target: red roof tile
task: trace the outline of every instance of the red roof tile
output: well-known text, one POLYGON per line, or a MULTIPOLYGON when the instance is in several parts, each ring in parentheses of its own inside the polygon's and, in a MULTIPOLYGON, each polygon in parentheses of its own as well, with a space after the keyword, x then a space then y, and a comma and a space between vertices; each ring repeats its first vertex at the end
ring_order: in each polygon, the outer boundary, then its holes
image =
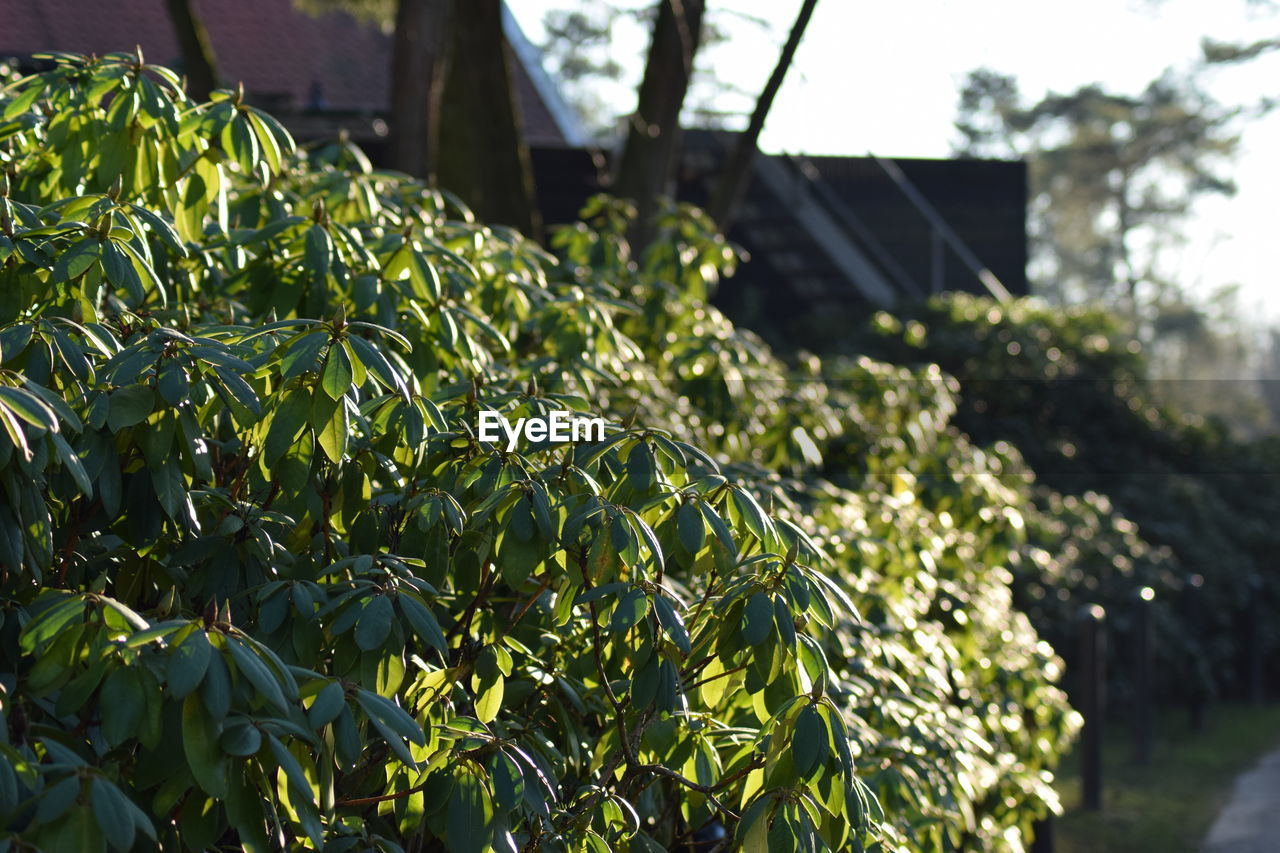
MULTIPOLYGON (((340 12, 313 18, 296 10, 289 0, 195 0, 196 8, 208 32, 221 78, 230 83, 243 82, 247 92, 278 110, 301 110, 311 105, 313 94, 321 95, 325 108, 342 111, 383 112, 388 105, 390 38, 340 12)), ((180 49, 163 0, 0 0, 0 55, 24 55, 45 50, 101 54, 140 47, 149 61, 181 69, 180 49)), ((517 60, 516 89, 530 141, 563 141, 562 133, 517 60)))

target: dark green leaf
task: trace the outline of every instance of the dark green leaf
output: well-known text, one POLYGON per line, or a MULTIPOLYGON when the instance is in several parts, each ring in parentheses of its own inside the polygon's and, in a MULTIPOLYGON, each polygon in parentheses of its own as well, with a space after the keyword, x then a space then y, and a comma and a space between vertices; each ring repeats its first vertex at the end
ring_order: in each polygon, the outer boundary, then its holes
POLYGON ((249 384, 238 374, 232 370, 215 364, 213 370, 222 384, 237 402, 254 415, 259 415, 261 411, 261 405, 257 395, 249 384))
POLYGON ((157 385, 161 395, 168 404, 176 406, 186 401, 190 392, 190 386, 185 370, 178 360, 170 360, 161 368, 157 385))
POLYGON ((34 394, 28 391, 0 384, 0 401, 20 418, 33 426, 56 433, 59 429, 58 419, 53 410, 34 394))
POLYGON ((82 275, 98 261, 102 254, 102 245, 95 237, 86 237, 73 244, 63 252, 59 256, 52 273, 55 280, 59 282, 71 281, 82 275))
POLYGON ((71 775, 51 785, 43 791, 37 807, 35 817, 40 823, 49 823, 55 821, 64 815, 79 795, 81 790, 81 779, 77 776, 71 775))
POLYGON ((58 456, 75 481, 82 494, 89 497, 93 495, 92 484, 82 462, 79 457, 61 435, 55 433, 50 436, 58 456))
POLYGON ((647 615, 649 608, 649 599, 641 589, 631 589, 620 600, 614 611, 611 622, 611 630, 616 632, 625 631, 636 625, 647 615))
POLYGON ((684 655, 688 655, 691 651, 690 639, 683 620, 666 598, 659 594, 655 594, 652 599, 654 608, 660 623, 667 634, 684 655))
POLYGON ((227 637, 226 643, 238 670, 258 691, 266 701, 281 711, 287 711, 289 707, 276 677, 267 666, 250 647, 236 637, 227 637))
POLYGON ((282 378, 288 379, 314 369, 321 352, 331 339, 328 332, 316 331, 303 334, 296 338, 288 345, 280 359, 282 378))
POLYGON ((370 599, 363 607, 355 631, 356 644, 364 651, 371 651, 382 647, 390 633, 394 616, 393 606, 389 597, 379 594, 370 599))
POLYGON ((121 851, 128 851, 133 845, 136 833, 134 813, 130 808, 125 796, 115 785, 101 777, 94 777, 90 787, 93 813, 99 827, 109 844, 114 848, 121 851))
POLYGON ((219 740, 221 748, 229 755, 241 757, 255 755, 260 748, 262 741, 261 733, 257 727, 248 721, 242 721, 228 725, 223 731, 219 740))
POLYGON ((204 791, 212 796, 223 798, 227 795, 226 778, 226 761, 218 742, 219 734, 218 724, 203 705, 199 694, 189 694, 183 702, 182 721, 182 740, 188 765, 196 781, 204 791))
POLYGON ((628 479, 634 489, 641 494, 646 494, 652 488, 656 481, 656 474, 655 461, 652 453, 646 444, 642 441, 635 444, 628 455, 627 464, 628 479))
POLYGON ((396 600, 402 614, 416 634, 424 641, 436 649, 442 654, 448 654, 448 648, 445 636, 439 625, 438 621, 426 606, 415 599, 412 595, 401 593, 396 600))
POLYGON ((114 432, 136 425, 150 415, 155 405, 155 395, 149 387, 138 385, 130 385, 114 390, 109 397, 110 407, 107 418, 108 427, 114 432))
POLYGON ((321 226, 313 226, 306 232, 305 243, 305 259, 308 269, 315 275, 324 275, 329 272, 333 250, 333 243, 328 233, 321 226))
POLYGON ((705 529, 704 522, 701 512, 695 504, 686 502, 681 504, 677 512, 677 527, 678 535, 681 544, 689 554, 696 555, 702 548, 705 537, 705 529))
POLYGON ((450 852, 455 853, 483 853, 490 849, 494 820, 493 804, 483 782, 469 771, 457 772, 454 778, 454 786, 450 797, 447 816, 447 835, 450 852))
POLYGON ((749 645, 753 646, 761 644, 766 638, 772 634, 774 627, 774 610, 772 602, 768 595, 762 591, 756 591, 748 600, 744 609, 741 633, 743 640, 749 645))
POLYGON ((180 643, 170 654, 166 670, 167 674, 166 678, 169 694, 175 698, 182 698, 197 688, 204 679, 208 668, 212 650, 205 631, 198 627, 180 643))
POLYGON ((802 778, 807 777, 814 768, 826 757, 828 748, 828 734, 825 722, 812 705, 805 705, 801 710, 796 720, 792 746, 792 757, 797 774, 802 778))
POLYGON ((345 692, 340 682, 332 681, 319 691, 307 712, 308 721, 312 728, 319 728, 333 721, 345 706, 345 692))
POLYGON ((307 426, 311 410, 311 396, 306 386, 297 386, 286 392, 270 419, 264 444, 264 462, 269 466, 273 466, 290 448, 301 433, 307 426))
POLYGON ((103 684, 101 695, 102 734, 107 742, 113 746, 121 744, 136 734, 142 720, 146 699, 143 693, 146 687, 140 673, 131 667, 124 666, 114 669, 106 678, 103 684))

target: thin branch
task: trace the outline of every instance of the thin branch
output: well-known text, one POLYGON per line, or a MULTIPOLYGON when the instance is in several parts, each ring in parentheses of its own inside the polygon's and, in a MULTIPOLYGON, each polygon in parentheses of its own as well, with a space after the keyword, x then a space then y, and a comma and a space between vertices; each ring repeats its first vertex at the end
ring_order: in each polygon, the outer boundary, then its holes
POLYGON ((504 636, 516 627, 533 605, 542 595, 549 586, 551 581, 551 575, 548 573, 544 578, 538 588, 528 599, 519 610, 513 614, 508 625, 503 629, 502 633, 504 636))
POLYGON ((743 664, 700 680, 686 688, 686 692, 691 691, 707 683, 723 678, 747 668, 748 664, 743 664))
POLYGON ((722 233, 727 233, 734 212, 750 181, 754 160, 757 154, 758 139, 774 100, 794 59, 795 54, 818 0, 804 0, 774 69, 758 99, 746 129, 738 138, 707 211, 722 233))

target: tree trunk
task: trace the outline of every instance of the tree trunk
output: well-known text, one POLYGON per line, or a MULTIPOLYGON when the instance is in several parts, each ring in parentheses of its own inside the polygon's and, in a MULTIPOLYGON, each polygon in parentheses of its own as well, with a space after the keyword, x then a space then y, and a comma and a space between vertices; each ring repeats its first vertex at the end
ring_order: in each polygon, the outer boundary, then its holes
POLYGON ((214 54, 206 31, 194 7, 194 0, 166 0, 169 15, 181 52, 188 94, 197 101, 207 101, 210 94, 219 85, 214 54))
POLYGON ((438 132, 448 60, 449 34, 452 0, 399 0, 396 7, 392 54, 391 99, 392 115, 391 155, 394 168, 418 177, 427 178, 432 174, 439 139, 438 132))
MULTIPOLYGON (((1139 314, 1137 300, 1137 278, 1128 244, 1128 236, 1132 228, 1132 206, 1129 200, 1129 187, 1133 176, 1128 169, 1121 169, 1120 180, 1116 195, 1118 216, 1114 245, 1117 258, 1123 270, 1120 276, 1124 285, 1130 313, 1136 322, 1139 314)), ((1112 271, 1111 280, 1116 278, 1115 271, 1112 271)))
POLYGON ((708 208, 708 213, 722 233, 727 233, 751 178, 754 162, 758 149, 758 139, 773 102, 792 63, 802 37, 817 4, 817 0, 804 0, 774 69, 757 101, 746 130, 739 135, 731 155, 722 173, 708 208))
POLYGON ((482 221, 512 226, 537 239, 542 227, 535 205, 531 161, 522 130, 510 70, 513 60, 503 33, 501 0, 457 0, 454 10, 452 59, 445 84, 439 132, 440 145, 436 172, 441 185, 464 199, 482 221))
POLYGON ((652 39, 636 111, 630 119, 628 133, 619 159, 613 193, 636 203, 638 215, 630 236, 634 249, 641 250, 652 240, 659 196, 667 193, 675 169, 679 135, 679 117, 692 73, 694 57, 700 40, 705 0, 660 0, 652 39))

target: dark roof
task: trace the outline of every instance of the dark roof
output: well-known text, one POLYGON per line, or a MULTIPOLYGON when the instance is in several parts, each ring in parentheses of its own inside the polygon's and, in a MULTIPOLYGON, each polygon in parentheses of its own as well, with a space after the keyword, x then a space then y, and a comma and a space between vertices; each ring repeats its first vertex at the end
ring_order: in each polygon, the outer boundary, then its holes
MULTIPOLYGON (((242 81, 253 100, 283 114, 307 110, 319 97, 325 110, 337 113, 375 114, 387 111, 391 46, 389 36, 340 12, 313 17, 296 10, 290 0, 195 0, 195 6, 209 35, 221 77, 230 82, 242 81)), ((163 0, 0 0, 0 56, 23 56, 46 50, 100 54, 131 50, 140 45, 148 61, 181 69, 181 52, 163 0)), ((515 84, 528 139, 535 142, 564 142, 565 135, 520 60, 515 62, 515 84)))
MULTIPOLYGON (((875 158, 761 156, 728 238, 746 250, 751 259, 719 287, 714 302, 732 318, 785 350, 803 347, 820 351, 839 349, 873 310, 923 298, 936 290, 987 293, 987 287, 952 247, 938 247, 942 261, 935 278, 933 225, 875 158)), ((952 230, 959 242, 1013 294, 1026 294, 1026 164, 995 160, 894 160, 908 182, 952 230)), ((571 221, 585 198, 604 188, 598 178, 604 171, 600 155, 579 149, 534 148, 532 152, 540 207, 547 224, 571 221)), ((705 204, 723 163, 730 136, 689 131, 679 174, 679 196, 695 204, 705 204)))
MULTIPOLYGON (((1027 176, 1025 164, 1019 161, 964 159, 903 159, 893 160, 908 179, 1009 290, 1025 294, 1027 254, 1025 209, 1027 198, 1027 176)), ((807 163, 864 224, 907 276, 928 292, 932 275, 930 253, 920 251, 920 236, 927 223, 873 157, 809 157, 807 163)), ((971 272, 954 255, 944 257, 942 290, 979 290, 971 272)))
MULTIPOLYGON (((728 236, 753 256, 738 274, 721 285, 714 300, 733 320, 753 329, 781 349, 841 350, 848 346, 852 334, 874 310, 919 300, 935 292, 964 291, 989 295, 988 287, 952 247, 943 243, 929 219, 875 157, 816 157, 760 156, 743 207, 728 236)), ((906 180, 949 228, 963 247, 1013 295, 1026 294, 1026 168, 1023 162, 894 159, 906 180)), ((718 171, 720 157, 710 157, 699 175, 685 175, 688 198, 697 204, 718 171)))

